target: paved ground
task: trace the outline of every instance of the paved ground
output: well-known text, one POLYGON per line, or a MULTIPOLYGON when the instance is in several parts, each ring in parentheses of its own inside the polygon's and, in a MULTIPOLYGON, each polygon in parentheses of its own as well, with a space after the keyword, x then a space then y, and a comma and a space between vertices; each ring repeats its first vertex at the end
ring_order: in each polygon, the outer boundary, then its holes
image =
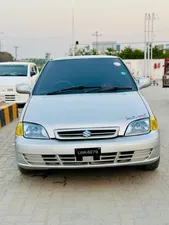
POLYGON ((169 90, 162 89, 161 86, 147 88, 143 92, 156 114, 161 128, 162 156, 160 168, 155 172, 144 172, 131 168, 122 168, 98 170, 62 171, 57 171, 52 173, 32 174, 28 176, 20 175, 15 164, 14 145, 14 130, 16 122, 5 128, 0 131, 0 221, 0 225, 86 225, 144 225, 169 225, 169 126, 169 90))

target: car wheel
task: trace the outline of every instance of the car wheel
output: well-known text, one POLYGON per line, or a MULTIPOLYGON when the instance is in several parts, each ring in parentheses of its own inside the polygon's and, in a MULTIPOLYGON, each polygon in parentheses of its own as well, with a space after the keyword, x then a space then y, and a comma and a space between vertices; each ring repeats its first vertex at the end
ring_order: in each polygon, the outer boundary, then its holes
POLYGON ((20 173, 25 174, 25 175, 30 173, 31 171, 32 170, 28 170, 23 168, 19 166, 18 167, 18 171, 19 169, 20 173))
POLYGON ((146 171, 153 171, 157 169, 159 165, 160 161, 160 157, 157 161, 150 164, 140 166, 142 167, 140 168, 146 171))

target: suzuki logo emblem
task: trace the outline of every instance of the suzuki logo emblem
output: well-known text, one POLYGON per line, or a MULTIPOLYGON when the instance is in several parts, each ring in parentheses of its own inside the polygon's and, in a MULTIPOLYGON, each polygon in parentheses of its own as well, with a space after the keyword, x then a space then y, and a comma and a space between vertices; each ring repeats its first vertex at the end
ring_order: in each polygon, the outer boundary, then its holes
POLYGON ((83 133, 83 136, 87 138, 91 136, 91 132, 87 130, 86 129, 83 133))

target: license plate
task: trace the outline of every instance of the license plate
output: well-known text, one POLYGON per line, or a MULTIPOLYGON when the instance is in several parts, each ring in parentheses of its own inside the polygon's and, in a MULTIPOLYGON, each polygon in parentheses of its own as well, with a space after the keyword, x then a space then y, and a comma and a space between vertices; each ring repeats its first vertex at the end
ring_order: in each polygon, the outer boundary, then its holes
POLYGON ((85 148, 83 149, 75 149, 75 153, 76 157, 93 156, 100 156, 101 154, 101 148, 91 148, 87 149, 85 148))

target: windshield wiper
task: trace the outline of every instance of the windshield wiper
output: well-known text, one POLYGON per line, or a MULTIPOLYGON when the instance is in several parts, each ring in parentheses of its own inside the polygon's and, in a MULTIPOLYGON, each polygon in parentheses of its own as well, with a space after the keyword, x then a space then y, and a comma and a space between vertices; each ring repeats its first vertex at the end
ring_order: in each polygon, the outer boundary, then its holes
POLYGON ((0 76, 14 76, 16 77, 19 76, 17 77, 22 76, 28 76, 25 74, 0 74, 0 76))
POLYGON ((47 93, 46 95, 54 95, 63 93, 68 91, 75 90, 79 90, 92 89, 96 89, 97 90, 103 87, 99 86, 72 86, 74 87, 59 90, 47 93))
POLYGON ((18 77, 16 76, 23 76, 21 77, 26 76, 27 76, 27 74, 18 74, 14 76, 18 77))
POLYGON ((0 76, 13 76, 15 75, 9 74, 0 74, 0 76))
POLYGON ((97 92, 95 91, 100 92, 112 92, 110 91, 114 92, 122 90, 126 91, 124 90, 132 90, 132 87, 114 87, 108 88, 100 87, 102 88, 98 89, 86 92, 88 93, 97 92))

